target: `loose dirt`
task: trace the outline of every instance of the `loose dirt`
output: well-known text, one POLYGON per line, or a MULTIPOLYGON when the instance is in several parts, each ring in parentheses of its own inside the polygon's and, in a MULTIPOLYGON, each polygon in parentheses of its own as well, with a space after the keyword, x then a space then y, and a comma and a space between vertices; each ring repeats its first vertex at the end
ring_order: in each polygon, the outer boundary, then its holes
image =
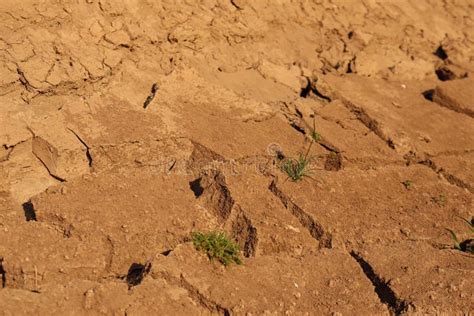
POLYGON ((474 254, 454 249, 448 227, 462 240, 473 238, 462 219, 474 217, 472 197, 474 188, 474 3, 468 0, 420 1, 335 0, 319 1, 222 1, 2 0, 0 4, 0 315, 39 314, 190 315, 199 314, 249 315, 262 314, 312 315, 327 314, 474 314, 474 254), (244 264, 225 267, 193 249, 191 231, 225 230, 240 246, 244 264), (282 158, 297 157, 309 148, 313 124, 320 137, 309 153, 312 171, 300 182, 291 182, 278 166, 282 158))

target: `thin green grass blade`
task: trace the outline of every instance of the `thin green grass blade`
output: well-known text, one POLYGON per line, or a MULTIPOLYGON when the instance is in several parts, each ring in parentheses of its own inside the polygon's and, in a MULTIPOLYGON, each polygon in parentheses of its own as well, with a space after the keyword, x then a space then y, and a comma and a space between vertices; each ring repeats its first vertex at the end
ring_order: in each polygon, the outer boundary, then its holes
POLYGON ((450 229, 446 228, 447 231, 449 232, 454 243, 454 248, 460 250, 461 250, 460 244, 456 235, 454 231, 450 229))

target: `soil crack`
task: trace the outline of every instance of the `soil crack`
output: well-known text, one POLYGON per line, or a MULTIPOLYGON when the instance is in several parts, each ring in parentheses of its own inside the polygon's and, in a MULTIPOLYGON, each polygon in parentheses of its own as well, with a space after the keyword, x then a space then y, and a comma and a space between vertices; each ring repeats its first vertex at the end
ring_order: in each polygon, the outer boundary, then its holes
POLYGON ((307 77, 306 76, 307 84, 305 87, 301 89, 300 93, 300 97, 305 98, 307 98, 312 93, 318 98, 322 100, 327 102, 331 102, 331 97, 326 95, 320 91, 318 90, 317 86, 314 81, 307 77))
POLYGON ((435 162, 430 159, 425 159, 427 160, 420 161, 419 164, 423 165, 428 167, 436 173, 443 176, 449 183, 463 189, 467 189, 469 192, 474 193, 474 187, 468 183, 465 182, 460 179, 454 175, 448 172, 444 169, 442 167, 438 167, 435 163, 435 162))
POLYGON ((395 145, 392 139, 384 134, 381 129, 379 122, 368 115, 366 111, 362 108, 358 107, 348 100, 341 97, 341 100, 346 108, 352 112, 360 122, 361 122, 370 130, 388 145, 391 149, 395 149, 395 145))
POLYGON ((236 0, 230 0, 231 5, 233 6, 238 10, 242 10, 243 8, 236 4, 235 1, 236 0))
POLYGON ((115 248, 114 243, 112 239, 109 235, 105 235, 105 240, 109 245, 110 246, 106 261, 105 269, 104 269, 107 273, 111 272, 113 264, 113 262, 115 254, 115 248))
POLYGON ((2 288, 5 288, 6 286, 6 272, 3 267, 3 257, 0 257, 0 270, 1 282, 2 288))
POLYGON ((22 140, 14 144, 8 145, 10 144, 3 144, 0 146, 0 150, 2 150, 4 151, 3 156, 0 156, 0 162, 8 161, 12 153, 16 146, 26 142, 32 139, 33 138, 28 138, 23 140, 22 140))
POLYGON ((375 288, 375 291, 379 298, 382 303, 386 305, 394 314, 399 315, 407 311, 409 304, 405 301, 399 298, 396 294, 390 287, 389 282, 386 281, 378 275, 375 272, 372 266, 358 253, 354 251, 351 251, 350 254, 357 262, 362 269, 364 273, 371 282, 375 288))
POLYGON ((169 273, 164 271, 157 274, 170 283, 178 286, 186 290, 191 299, 192 299, 197 303, 203 307, 209 310, 211 313, 216 312, 221 315, 228 316, 231 314, 229 309, 214 301, 207 297, 199 291, 199 289, 194 286, 188 281, 185 278, 183 274, 181 274, 179 279, 173 276, 169 273))
POLYGON ((252 220, 247 216, 240 206, 241 205, 236 205, 236 209, 238 210, 237 215, 233 221, 232 226, 232 230, 233 234, 236 238, 243 252, 245 257, 255 256, 259 240, 257 231, 256 227, 252 224, 252 220))
POLYGON ((299 220, 300 224, 308 230, 311 236, 319 242, 319 248, 332 248, 332 236, 324 230, 321 224, 314 220, 314 218, 305 212, 302 208, 297 205, 284 193, 278 188, 274 180, 270 183, 269 189, 275 196, 279 198, 282 203, 291 213, 294 216, 299 220))
MULTIPOLYGON (((65 182, 66 180, 56 175, 54 175, 45 162, 36 154, 35 150, 31 151, 34 155, 42 164, 48 172, 51 177, 60 182, 65 182)), ((34 142, 35 140, 35 139, 39 138, 29 126, 27 126, 28 131, 29 130, 33 137, 32 138, 34 142)))
POLYGON ((86 149, 86 159, 87 157, 89 167, 92 167, 93 160, 90 152, 90 148, 87 144, 75 131, 70 128, 68 128, 69 132, 70 130, 82 144, 86 149))
POLYGON ((146 99, 143 105, 143 107, 145 110, 148 106, 153 100, 154 99, 157 92, 159 88, 157 83, 153 83, 151 88, 151 92, 150 93, 146 99))
POLYGON ((199 182, 203 189, 203 192, 206 196, 206 206, 213 210, 219 221, 224 224, 231 214, 232 209, 235 203, 235 201, 232 197, 229 189, 226 183, 225 176, 220 172, 211 172, 210 174, 203 178, 199 182))
POLYGON ((35 89, 29 82, 25 76, 24 72, 18 67, 17 70, 17 72, 19 76, 19 80, 20 82, 28 92, 33 92, 35 89))

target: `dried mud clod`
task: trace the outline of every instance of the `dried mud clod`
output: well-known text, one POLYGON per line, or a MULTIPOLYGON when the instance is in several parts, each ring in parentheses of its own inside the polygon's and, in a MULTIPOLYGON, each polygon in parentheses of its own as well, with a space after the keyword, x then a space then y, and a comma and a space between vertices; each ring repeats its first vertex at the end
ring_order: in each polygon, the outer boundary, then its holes
POLYGON ((339 153, 331 152, 326 158, 324 169, 328 171, 338 171, 342 169, 342 155, 339 153))
POLYGON ((474 108, 472 102, 474 94, 472 91, 472 87, 474 84, 474 78, 468 78, 467 73, 459 73, 455 74, 456 70, 455 68, 441 68, 439 72, 436 73, 444 79, 440 81, 455 80, 452 82, 444 82, 437 85, 433 91, 432 101, 438 105, 458 113, 461 113, 474 118, 474 108))
POLYGON ((193 150, 187 162, 187 169, 192 173, 198 176, 200 176, 211 170, 215 169, 215 163, 223 163, 226 161, 225 158, 208 148, 196 142, 192 141, 193 150))
POLYGON ((211 171, 201 177, 188 183, 196 198, 204 199, 204 203, 207 208, 213 211, 220 224, 226 226, 231 233, 236 238, 246 257, 255 256, 258 240, 257 229, 253 226, 251 221, 239 205, 235 201, 232 197, 224 175, 219 171, 211 171))
POLYGON ((217 218, 220 223, 224 223, 228 219, 230 215, 235 202, 231 195, 230 191, 225 180, 225 176, 221 172, 217 171, 209 171, 206 175, 202 177, 201 181, 199 182, 203 188, 201 194, 202 194, 201 198, 205 199, 205 203, 206 207, 213 211, 217 218))
POLYGON ((253 226, 251 221, 239 207, 238 215, 233 221, 231 231, 232 229, 232 235, 237 237, 236 239, 240 246, 242 250, 245 257, 255 256, 259 239, 258 238, 257 229, 253 226))

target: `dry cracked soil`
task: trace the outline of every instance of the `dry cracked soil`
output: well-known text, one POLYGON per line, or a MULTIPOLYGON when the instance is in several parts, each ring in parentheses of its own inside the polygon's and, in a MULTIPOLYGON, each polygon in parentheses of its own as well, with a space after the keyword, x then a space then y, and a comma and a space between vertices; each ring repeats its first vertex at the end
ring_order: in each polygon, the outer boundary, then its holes
POLYGON ((257 0, 202 0, 198 1, 150 0, 0 0, 0 315, 102 314, 119 315, 262 315, 473 314, 474 310, 474 259, 471 234, 463 219, 473 218, 474 170, 474 2, 470 0, 257 0), (224 231, 240 246, 243 264, 224 267, 193 247, 191 232, 224 231), (309 176, 293 183, 281 169, 282 162, 307 151, 311 143, 309 176), (455 231, 465 250, 455 249, 448 229, 455 231), (313 129, 321 136, 311 144, 313 129))

